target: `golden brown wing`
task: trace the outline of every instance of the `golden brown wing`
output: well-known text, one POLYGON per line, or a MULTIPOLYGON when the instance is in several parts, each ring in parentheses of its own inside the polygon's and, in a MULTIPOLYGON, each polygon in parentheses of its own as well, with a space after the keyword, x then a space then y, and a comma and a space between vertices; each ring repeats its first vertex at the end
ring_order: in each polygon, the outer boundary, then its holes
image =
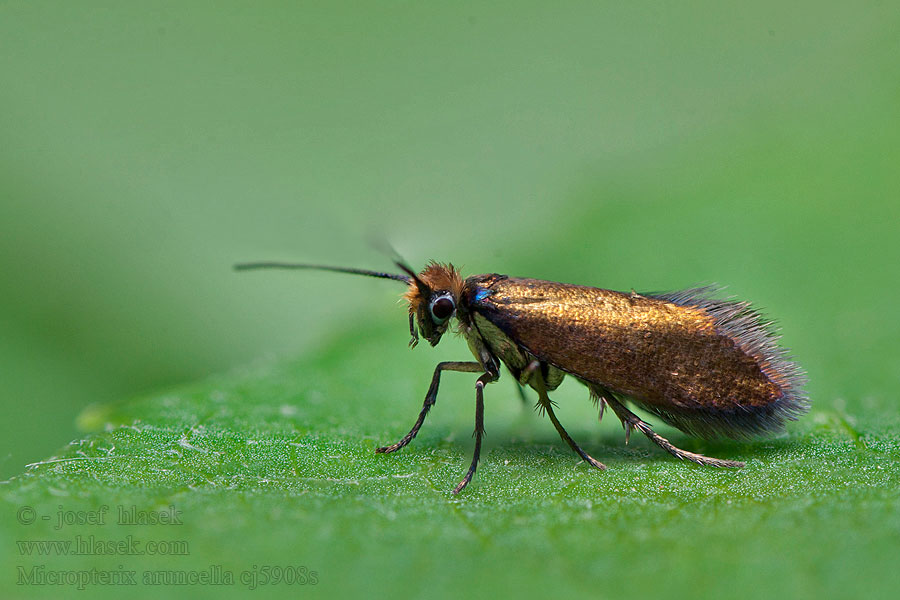
POLYGON ((772 330, 748 304, 710 299, 710 288, 663 295, 647 296, 545 281, 497 276, 475 276, 466 281, 464 293, 469 309, 488 319, 527 352, 583 380, 601 385, 662 417, 674 425, 695 435, 741 437, 781 428, 785 420, 795 418, 807 409, 802 373, 778 346, 772 330))

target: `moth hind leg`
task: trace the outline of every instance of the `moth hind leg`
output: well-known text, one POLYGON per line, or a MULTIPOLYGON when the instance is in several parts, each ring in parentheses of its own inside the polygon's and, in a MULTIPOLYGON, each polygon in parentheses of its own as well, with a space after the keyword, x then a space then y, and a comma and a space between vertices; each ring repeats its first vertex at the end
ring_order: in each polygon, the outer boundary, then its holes
POLYGON ((665 438, 654 432, 649 424, 645 422, 627 408, 613 396, 613 394, 604 388, 597 386, 591 386, 591 390, 600 397, 601 401, 605 401, 621 421, 626 432, 626 444, 632 429, 638 430, 656 444, 674 456, 682 460, 688 460, 702 465, 729 468, 740 468, 745 466, 744 462, 718 459, 679 449, 665 438))
POLYGON ((604 398, 600 397, 593 387, 588 386, 590 398, 596 409, 598 409, 598 422, 602 422, 605 411, 607 404, 604 398))

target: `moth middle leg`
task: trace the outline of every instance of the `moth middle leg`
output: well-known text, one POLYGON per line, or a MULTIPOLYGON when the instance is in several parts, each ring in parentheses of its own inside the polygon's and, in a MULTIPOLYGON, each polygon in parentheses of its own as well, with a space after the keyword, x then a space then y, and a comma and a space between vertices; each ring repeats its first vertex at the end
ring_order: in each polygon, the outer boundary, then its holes
POLYGON ((682 460, 687 460, 706 466, 738 468, 746 466, 744 462, 726 460, 713 458, 679 449, 665 438, 654 432, 649 424, 645 422, 618 401, 610 391, 602 387, 591 385, 591 390, 607 403, 622 422, 626 432, 626 444, 632 429, 638 430, 659 446, 674 456, 682 460))
POLYGON ((557 418, 553 410, 553 403, 549 398, 544 381, 543 376, 539 369, 540 365, 539 361, 532 361, 526 368, 526 372, 532 372, 531 380, 539 396, 537 407, 543 412, 545 411, 562 439, 577 454, 586 462, 597 469, 603 470, 607 468, 604 464, 598 461, 592 457, 579 446, 571 437, 563 427, 557 418))

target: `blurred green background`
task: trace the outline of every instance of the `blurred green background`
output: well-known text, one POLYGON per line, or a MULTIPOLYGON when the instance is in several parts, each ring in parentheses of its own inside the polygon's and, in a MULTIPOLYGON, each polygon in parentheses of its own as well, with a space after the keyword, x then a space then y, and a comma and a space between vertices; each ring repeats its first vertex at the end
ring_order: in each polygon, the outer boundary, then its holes
MULTIPOLYGON (((394 284, 322 274, 234 274, 230 264, 248 259, 293 259, 384 269, 390 262, 366 242, 371 236, 387 238, 414 266, 432 258, 462 264, 467 274, 491 271, 620 289, 662 290, 716 281, 780 319, 785 339, 809 374, 814 414, 862 415, 874 424, 885 409, 895 415, 900 374, 900 321, 895 314, 900 254, 900 13, 892 2, 700 2, 468 3, 0 2, 0 390, 0 477, 9 478, 79 436, 78 415, 89 405, 122 401, 260 360, 309 355, 370 325, 391 324, 382 344, 401 358, 373 377, 408 377, 405 319, 394 284)), ((464 344, 450 337, 438 351, 415 349, 422 363, 467 356, 464 344)), ((416 398, 397 399, 396 430, 414 416, 416 398)), ((469 427, 471 400, 442 404, 469 427)), ((511 384, 501 382, 491 402, 516 402, 511 384)))

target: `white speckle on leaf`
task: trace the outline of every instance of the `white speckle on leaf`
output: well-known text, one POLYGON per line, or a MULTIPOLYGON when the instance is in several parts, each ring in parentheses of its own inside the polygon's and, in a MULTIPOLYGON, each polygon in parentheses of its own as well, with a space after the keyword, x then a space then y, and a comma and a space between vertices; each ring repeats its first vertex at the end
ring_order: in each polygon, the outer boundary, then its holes
POLYGON ((205 449, 194 445, 189 442, 185 433, 178 441, 177 444, 181 447, 187 449, 192 450, 206 454, 209 452, 205 449))

